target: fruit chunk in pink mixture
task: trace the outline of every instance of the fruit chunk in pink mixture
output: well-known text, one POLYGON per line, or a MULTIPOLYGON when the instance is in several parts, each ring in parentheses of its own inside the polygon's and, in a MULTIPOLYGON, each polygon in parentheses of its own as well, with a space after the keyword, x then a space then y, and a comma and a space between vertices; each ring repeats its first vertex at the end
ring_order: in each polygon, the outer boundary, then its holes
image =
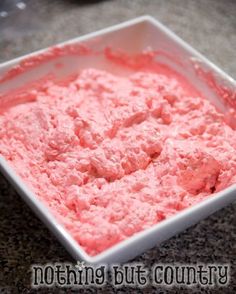
POLYGON ((30 94, 35 96, 33 100, 2 109, 0 117, 0 154, 5 157, 42 202, 47 205, 54 215, 58 218, 71 234, 90 255, 95 255, 124 239, 165 219, 181 210, 194 204, 216 192, 236 182, 236 132, 224 122, 224 117, 205 99, 187 91, 178 79, 156 73, 138 72, 127 77, 120 77, 95 69, 87 69, 80 72, 76 78, 65 85, 59 85, 49 82, 40 90, 30 94))

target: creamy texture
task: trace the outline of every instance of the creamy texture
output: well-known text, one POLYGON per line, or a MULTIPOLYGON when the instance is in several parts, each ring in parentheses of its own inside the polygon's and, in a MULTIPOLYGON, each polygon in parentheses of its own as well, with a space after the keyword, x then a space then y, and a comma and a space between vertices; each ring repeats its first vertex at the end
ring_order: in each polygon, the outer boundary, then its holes
POLYGON ((0 117, 0 154, 4 156, 28 185, 86 251, 91 255, 99 253, 120 241, 163 220, 227 187, 236 182, 236 132, 225 123, 224 118, 207 100, 193 92, 170 71, 163 74, 139 71, 127 77, 120 77, 93 68, 82 70, 77 77, 60 85, 52 82, 46 83, 40 90, 29 93, 28 102, 2 107, 0 117))

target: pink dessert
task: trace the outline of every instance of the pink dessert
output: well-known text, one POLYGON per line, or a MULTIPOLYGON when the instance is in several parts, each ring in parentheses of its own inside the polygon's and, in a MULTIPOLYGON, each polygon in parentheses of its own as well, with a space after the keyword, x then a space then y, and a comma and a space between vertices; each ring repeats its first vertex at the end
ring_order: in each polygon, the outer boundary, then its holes
POLYGON ((95 255, 136 233, 149 227, 204 199, 236 182, 236 131, 226 124, 223 114, 219 113, 213 105, 173 72, 167 69, 161 72, 150 70, 138 71, 126 77, 116 76, 104 71, 91 68, 80 71, 76 77, 61 84, 49 81, 39 89, 28 93, 28 101, 2 106, 0 114, 0 154, 6 158, 21 177, 85 250, 89 255, 95 255))

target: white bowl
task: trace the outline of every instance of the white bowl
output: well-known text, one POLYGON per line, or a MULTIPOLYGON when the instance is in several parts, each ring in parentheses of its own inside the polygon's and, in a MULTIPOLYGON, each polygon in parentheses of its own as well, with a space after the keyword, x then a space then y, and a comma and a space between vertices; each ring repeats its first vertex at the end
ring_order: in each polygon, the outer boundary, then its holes
MULTIPOLYGON (((146 250, 158 244, 199 221, 219 209, 228 204, 236 199, 236 185, 233 185, 196 205, 184 210, 144 231, 140 232, 95 256, 89 256, 56 219, 52 214, 27 187, 21 179, 13 170, 5 159, 0 156, 0 168, 2 172, 9 180, 29 206, 33 209, 38 216, 48 227, 74 258, 77 260, 81 259, 91 264, 103 263, 124 262, 140 254, 146 250)), ((130 53, 140 52, 150 46, 153 50, 162 50, 168 53, 172 56, 177 56, 183 66, 164 56, 158 56, 162 61, 169 64, 184 75, 218 107, 224 112, 227 111, 227 108, 212 87, 200 76, 196 72, 196 67, 199 66, 205 70, 214 74, 219 83, 225 84, 229 87, 235 88, 236 84, 234 80, 191 47, 156 20, 149 16, 143 16, 130 21, 125 22, 63 43, 56 46, 63 46, 67 44, 77 44, 86 42, 92 49, 102 49, 108 46, 121 49, 130 53)), ((49 60, 36 68, 20 75, 12 78, 0 84, 0 91, 4 93, 9 90, 13 90, 27 82, 35 80, 46 74, 49 70, 55 71, 55 61, 49 60)), ((64 56, 59 58, 59 61, 64 63, 64 68, 56 68, 56 74, 62 76, 66 75, 76 70, 87 66, 109 68, 109 63, 105 64, 105 60, 99 60, 89 57, 64 56)), ((35 56, 47 50, 45 49, 13 60, 0 65, 0 76, 29 56, 35 56)))

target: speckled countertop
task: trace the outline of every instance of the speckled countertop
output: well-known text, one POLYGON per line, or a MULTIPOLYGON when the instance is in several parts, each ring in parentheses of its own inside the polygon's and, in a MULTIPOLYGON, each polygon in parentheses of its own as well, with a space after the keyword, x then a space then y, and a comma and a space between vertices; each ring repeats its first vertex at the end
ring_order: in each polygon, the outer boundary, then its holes
MULTIPOLYGON (((118 0, 96 1, 69 1, 57 0, 25 1, 25 5, 16 5, 19 1, 0 1, 0 62, 4 61, 59 42, 106 27, 143 14, 149 14, 157 18, 224 70, 235 78, 236 74, 236 1, 232 0, 180 0, 118 0)), ((63 261, 73 261, 66 251, 36 217, 4 178, 0 174, 0 293, 33 293, 37 291, 30 289, 30 264, 63 261)), ((191 228, 136 258, 134 262, 142 262, 148 267, 156 263, 170 263, 175 262, 186 263, 214 263, 231 263, 231 283, 227 288, 203 289, 160 289, 148 287, 143 290, 123 288, 116 291, 109 285, 102 289, 100 293, 221 293, 236 293, 236 202, 191 228)), ((69 290, 56 290, 52 288, 48 290, 38 290, 37 293, 69 293, 69 290)), ((98 293, 99 290, 81 290, 80 293, 98 293)))

